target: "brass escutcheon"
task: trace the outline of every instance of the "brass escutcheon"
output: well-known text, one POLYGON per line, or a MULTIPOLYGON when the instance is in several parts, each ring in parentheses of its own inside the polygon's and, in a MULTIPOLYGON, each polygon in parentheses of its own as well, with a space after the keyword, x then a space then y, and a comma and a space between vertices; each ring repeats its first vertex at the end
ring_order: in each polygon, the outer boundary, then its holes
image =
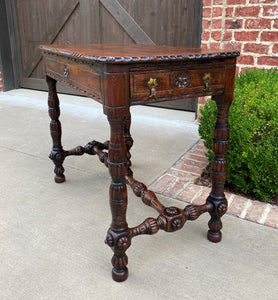
POLYGON ((156 95, 156 87, 158 86, 157 79, 153 78, 150 78, 148 82, 148 84, 150 91, 150 96, 148 97, 152 98, 150 97, 155 97, 156 95))
POLYGON ((210 91, 210 89, 209 85, 212 79, 211 75, 210 73, 206 73, 203 78, 204 83, 205 85, 204 92, 206 92, 210 91))

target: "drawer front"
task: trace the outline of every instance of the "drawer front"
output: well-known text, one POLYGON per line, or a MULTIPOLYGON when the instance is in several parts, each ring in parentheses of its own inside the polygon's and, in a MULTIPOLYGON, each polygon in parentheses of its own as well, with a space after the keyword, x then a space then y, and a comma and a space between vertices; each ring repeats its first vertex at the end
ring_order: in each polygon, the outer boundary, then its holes
POLYGON ((218 90, 223 89, 224 85, 224 68, 204 68, 202 69, 195 69, 163 70, 146 72, 142 71, 130 72, 130 92, 131 100, 136 100, 140 99, 146 101, 153 101, 164 97, 168 98, 172 96, 185 96, 191 97, 205 95, 209 95, 218 90), (155 84, 152 84, 155 79, 155 84))
POLYGON ((53 77, 58 81, 62 82, 76 89, 80 92, 90 97, 100 100, 101 96, 101 76, 92 68, 86 65, 74 63, 68 60, 64 59, 53 59, 50 57, 46 57, 45 60, 46 72, 49 76, 53 77))

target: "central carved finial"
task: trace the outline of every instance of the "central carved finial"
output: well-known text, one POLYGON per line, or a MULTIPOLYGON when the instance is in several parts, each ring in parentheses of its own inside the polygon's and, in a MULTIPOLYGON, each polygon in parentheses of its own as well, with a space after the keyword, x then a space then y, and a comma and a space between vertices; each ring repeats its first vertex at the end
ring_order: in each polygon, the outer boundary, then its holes
POLYGON ((165 210, 166 215, 170 216, 174 216, 179 214, 179 212, 177 208, 175 207, 167 207, 165 210))

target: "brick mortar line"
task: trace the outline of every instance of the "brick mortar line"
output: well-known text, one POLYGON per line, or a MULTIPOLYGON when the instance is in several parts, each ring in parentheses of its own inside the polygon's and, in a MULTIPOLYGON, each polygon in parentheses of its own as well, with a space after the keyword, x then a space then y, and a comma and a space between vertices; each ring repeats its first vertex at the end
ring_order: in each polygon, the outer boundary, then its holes
POLYGON ((201 186, 200 190, 193 196, 190 202, 193 203, 196 198, 200 196, 201 196, 202 193, 204 188, 205 187, 201 186))
MULTIPOLYGON (((277 33, 278 32, 278 28, 260 28, 262 29, 242 28, 235 29, 227 28, 213 28, 209 29, 204 29, 204 31, 213 31, 217 32, 220 31, 237 32, 256 32, 260 33, 271 32, 277 33)), ((257 42, 253 40, 249 41, 236 41, 239 42, 243 43, 246 42, 257 42)), ((262 42, 277 43, 277 41, 276 41, 264 41, 262 42)), ((227 42, 231 42, 229 41, 224 41, 227 42)), ((221 20, 220 18, 219 20, 221 20)))
MULTIPOLYGON (((208 162, 201 161, 194 159, 193 159, 189 157, 184 157, 184 159, 189 160, 195 162, 201 163, 202 164, 206 164, 207 166, 208 162)), ((198 157, 203 157, 201 156, 200 156, 198 157)))
MULTIPOLYGON (((212 28, 212 30, 219 30, 224 29, 233 31, 234 30, 240 31, 245 30, 264 30, 264 28, 246 28, 245 26, 246 20, 257 20, 259 17, 248 16, 248 17, 225 17, 224 21, 224 25, 225 25, 225 21, 228 20, 230 21, 235 19, 236 18, 239 20, 245 21, 244 22, 242 28, 212 28)), ((273 16, 264 16, 259 19, 261 20, 269 20, 274 21, 273 16)), ((274 23, 275 22, 271 22, 271 28, 265 28, 265 29, 273 31, 277 31, 277 28, 273 27, 274 23)), ((222 21, 223 16, 218 16, 220 17, 214 17, 213 20, 220 20, 222 21)), ((208 17, 204 17, 203 20, 206 21, 210 21, 212 20, 208 17)), ((203 30, 209 30, 208 28, 204 28, 203 30)), ((211 26, 213 23, 210 24, 210 25, 211 26)))
POLYGON ((261 217, 258 221, 258 223, 263 224, 265 223, 270 212, 272 208, 273 207, 269 204, 267 204, 264 211, 261 216, 261 217))
POLYGON ((178 195, 182 195, 180 194, 186 190, 186 189, 191 183, 192 182, 189 181, 185 182, 182 189, 175 194, 175 198, 178 198, 180 196, 178 195))
MULTIPOLYGON (((206 156, 200 153, 195 153, 197 152, 193 153, 189 153, 189 151, 185 153, 182 157, 183 157, 188 154, 188 155, 193 154, 197 156, 203 157, 207 157, 206 156)), ((195 150, 199 152, 203 152, 197 149, 191 149, 192 150, 190 151, 195 150)))
MULTIPOLYGON (((213 11, 212 7, 210 13, 210 19, 212 25, 213 16, 212 18, 213 11)), ((209 40, 213 39, 212 38, 212 31, 210 31, 209 34, 209 40)))
MULTIPOLYGON (((205 162, 200 161, 187 158, 184 158, 180 161, 182 161, 184 166, 190 167, 197 168, 203 171, 204 169, 207 165, 207 163, 205 162), (194 163, 193 162, 203 165, 205 166, 203 166, 194 165, 194 163), (191 162, 188 162, 189 161, 191 162)), ((186 172, 193 173, 190 171, 184 171, 186 172)))
POLYGON ((170 189, 177 183, 178 179, 178 177, 176 176, 171 176, 175 178, 175 180, 173 180, 173 182, 167 186, 167 188, 162 192, 164 193, 168 191, 170 190, 168 189, 170 189))
MULTIPOLYGON (((190 174, 196 176, 200 176, 200 174, 195 173, 182 170, 174 168, 175 167, 170 168, 176 171, 182 172, 186 174, 190 174)), ((198 168, 201 169, 203 168, 198 168)))
MULTIPOLYGON (((167 197, 173 198, 176 200, 180 202, 185 202, 189 203, 194 204, 194 200, 200 196, 201 196, 204 190, 204 186, 200 186, 195 184, 189 181, 185 183, 183 188, 176 193, 175 195, 171 196, 164 194, 166 190, 156 193, 167 197), (178 199, 179 195, 186 191, 187 187, 191 185, 195 185, 193 186, 201 187, 200 188, 189 201, 185 201, 180 199, 178 199)), ((254 203, 252 200, 245 198, 246 204, 245 202, 244 209, 243 209, 238 217, 245 220, 262 225, 273 228, 276 228, 276 226, 267 225, 265 224, 269 215, 272 210, 272 206, 270 204, 266 204, 265 203, 266 207, 260 217, 258 214, 258 217, 256 221, 253 221, 246 218, 246 216, 252 207, 254 203)), ((227 199, 228 203, 228 207, 230 207, 234 201, 234 198, 238 195, 234 194, 231 194, 229 198, 230 199, 227 199)), ((231 216, 236 217, 233 213, 229 211, 229 208, 226 214, 231 216)), ((278 219, 278 215, 277 213, 277 217, 278 219)), ((176 179, 176 176, 172 176, 175 177, 176 179)))
POLYGON ((227 199, 228 203, 228 207, 230 207, 233 202, 234 198, 235 198, 235 194, 230 194, 232 195, 228 198, 230 199, 227 199))
MULTIPOLYGON (((166 175, 169 170, 172 169, 179 171, 183 171, 181 170, 179 170, 172 167, 177 163, 177 162, 181 160, 184 155, 190 151, 197 145, 198 145, 201 140, 200 138, 192 147, 187 150, 187 152, 186 152, 181 155, 180 156, 169 168, 162 173, 162 175, 158 176, 148 185, 150 186, 152 185, 159 180, 162 176, 166 175)), ((200 175, 198 174, 193 174, 198 176, 200 175)), ((187 173, 189 172, 184 172, 187 173)), ((173 176, 172 174, 171 176, 173 176)))
MULTIPOLYGON (((182 160, 188 160, 197 162, 205 164, 206 162, 199 161, 195 159, 188 157, 187 158, 185 154, 181 159, 182 160)), ((193 153, 190 154, 195 155, 193 153)), ((204 156, 200 156, 198 157, 202 157, 204 156)))
POLYGON ((227 2, 228 1, 224 0, 222 6, 221 24, 221 42, 224 38, 225 31, 223 29, 225 28, 226 16, 226 9, 225 9, 227 6, 227 2))
POLYGON ((248 199, 247 200, 245 204, 245 206, 242 211, 239 217, 243 219, 245 219, 246 216, 249 209, 252 205, 252 200, 248 199))

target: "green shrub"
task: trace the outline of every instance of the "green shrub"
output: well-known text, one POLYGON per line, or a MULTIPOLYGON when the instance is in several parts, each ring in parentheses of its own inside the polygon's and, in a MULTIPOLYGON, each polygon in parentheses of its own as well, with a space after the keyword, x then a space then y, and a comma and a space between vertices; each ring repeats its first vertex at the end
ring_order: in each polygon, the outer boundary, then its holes
MULTIPOLYGON (((278 74, 276 69, 265 71, 256 69, 253 71, 247 70, 244 75, 241 74, 236 76, 234 95, 234 100, 229 111, 230 135, 230 146, 226 157, 228 165, 227 176, 227 181, 235 186, 237 190, 254 195, 258 200, 267 201, 278 193, 278 74)), ((204 144, 209 150, 207 155, 210 162, 213 158, 212 146, 213 134, 213 129, 216 118, 217 109, 214 101, 209 101, 200 112, 201 112, 199 131, 200 136, 204 139, 204 144)))

